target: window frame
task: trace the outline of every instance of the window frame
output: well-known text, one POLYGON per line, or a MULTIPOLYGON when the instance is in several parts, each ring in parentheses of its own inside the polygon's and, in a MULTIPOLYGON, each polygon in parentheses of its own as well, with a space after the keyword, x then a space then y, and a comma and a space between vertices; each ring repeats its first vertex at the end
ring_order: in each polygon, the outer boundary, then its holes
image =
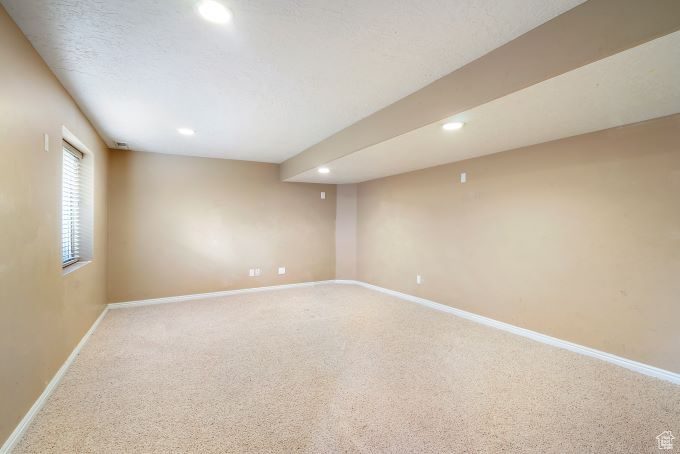
POLYGON ((80 211, 82 203, 82 164, 85 154, 66 140, 62 140, 61 192, 61 240, 62 270, 81 261, 79 241, 79 231, 81 230, 82 214, 80 211), (65 243, 66 226, 64 219, 64 212, 67 207, 65 203, 65 190, 64 186, 66 182, 66 154, 70 155, 77 160, 75 180, 77 187, 76 197, 71 196, 70 203, 76 203, 78 210, 75 216, 70 217, 71 224, 67 232, 72 236, 69 241, 65 243), (64 256, 65 244, 69 244, 69 250, 76 252, 64 262, 64 256))

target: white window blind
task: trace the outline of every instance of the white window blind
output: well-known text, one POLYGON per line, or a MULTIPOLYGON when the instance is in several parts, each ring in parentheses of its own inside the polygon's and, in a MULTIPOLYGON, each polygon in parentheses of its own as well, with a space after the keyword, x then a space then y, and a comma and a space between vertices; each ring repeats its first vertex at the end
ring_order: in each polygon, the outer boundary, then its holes
POLYGON ((65 267, 80 260, 80 249, 79 245, 80 241, 81 220, 80 216, 82 175, 81 165, 83 154, 67 143, 64 143, 63 148, 62 179, 62 266, 65 267))

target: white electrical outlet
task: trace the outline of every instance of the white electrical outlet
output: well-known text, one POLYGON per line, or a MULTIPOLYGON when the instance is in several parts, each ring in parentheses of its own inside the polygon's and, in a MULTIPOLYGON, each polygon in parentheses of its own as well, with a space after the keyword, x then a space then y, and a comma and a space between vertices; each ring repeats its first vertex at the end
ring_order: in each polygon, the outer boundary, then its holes
POLYGON ((416 283, 418 284, 422 284, 422 277, 421 275, 417 275, 416 278, 416 283))
POLYGON ((260 268, 256 268, 255 271, 255 276, 260 276, 261 274, 261 270, 260 268))
POLYGON ((251 269, 253 268, 249 269, 249 275, 250 277, 254 277, 255 275, 255 269, 251 269))
POLYGON ((279 267, 278 270, 278 275, 284 275, 286 272, 286 268, 284 267, 279 267))
POLYGON ((48 152, 49 150, 49 136, 48 134, 44 134, 44 152, 48 152))
POLYGON ((466 172, 462 172, 460 175, 460 182, 462 183, 466 183, 467 179, 467 175, 466 172))
POLYGON ((321 194, 321 199, 325 199, 326 197, 326 193, 324 192, 319 193, 321 194))

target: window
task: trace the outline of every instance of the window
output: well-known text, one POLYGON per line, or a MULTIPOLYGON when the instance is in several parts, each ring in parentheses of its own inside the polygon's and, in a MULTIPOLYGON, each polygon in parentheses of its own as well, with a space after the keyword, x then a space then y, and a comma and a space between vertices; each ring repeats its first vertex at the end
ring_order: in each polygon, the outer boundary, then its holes
POLYGON ((81 260, 80 248, 81 230, 81 215, 83 182, 82 173, 82 162, 85 155, 64 141, 63 150, 62 175, 62 268, 81 260))

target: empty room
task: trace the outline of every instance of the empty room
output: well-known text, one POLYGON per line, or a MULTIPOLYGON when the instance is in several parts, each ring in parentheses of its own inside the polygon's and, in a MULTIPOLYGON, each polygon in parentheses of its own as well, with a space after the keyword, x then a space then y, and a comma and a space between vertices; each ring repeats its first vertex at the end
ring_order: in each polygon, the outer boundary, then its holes
POLYGON ((680 447, 680 0, 0 0, 0 454, 41 453, 674 453, 680 447))

